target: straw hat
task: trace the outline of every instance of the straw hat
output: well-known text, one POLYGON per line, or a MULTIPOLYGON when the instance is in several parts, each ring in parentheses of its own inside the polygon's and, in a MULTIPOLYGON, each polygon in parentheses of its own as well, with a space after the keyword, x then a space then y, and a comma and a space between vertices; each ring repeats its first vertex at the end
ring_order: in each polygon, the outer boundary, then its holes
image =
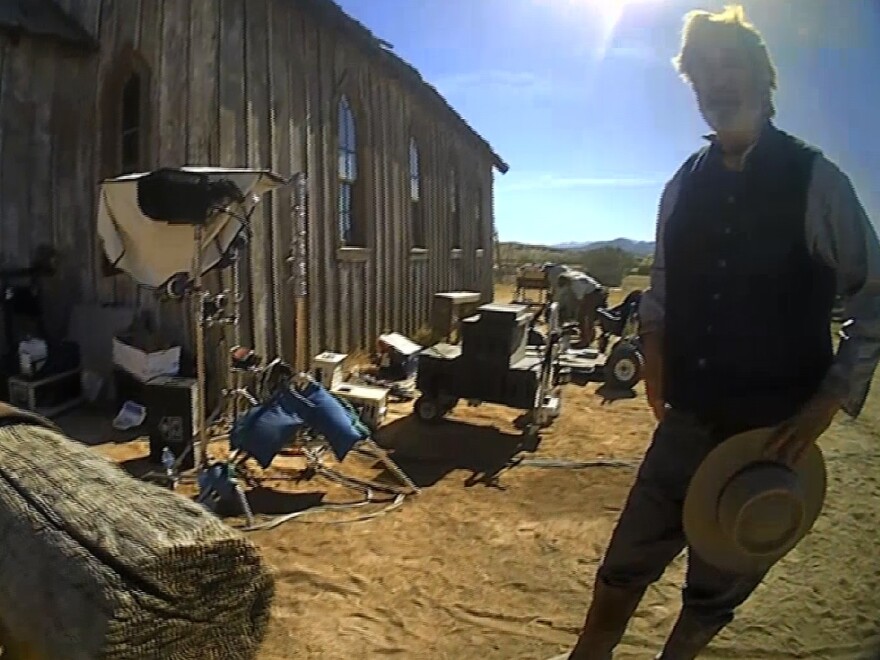
POLYGON ((792 550, 811 528, 821 511, 826 491, 826 473, 823 455, 815 444, 811 444, 793 469, 764 457, 764 446, 775 429, 761 428, 736 435, 723 442, 708 455, 697 470, 689 486, 683 509, 683 526, 690 547, 705 561, 723 570, 741 574, 761 574, 792 550))

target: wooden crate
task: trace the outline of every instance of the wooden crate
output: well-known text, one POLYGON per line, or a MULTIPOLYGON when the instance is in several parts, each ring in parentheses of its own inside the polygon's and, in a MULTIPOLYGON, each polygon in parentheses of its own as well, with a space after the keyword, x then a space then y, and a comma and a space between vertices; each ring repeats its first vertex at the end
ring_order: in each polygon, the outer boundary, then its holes
POLYGON ((13 376, 8 379, 9 401, 14 406, 34 412, 48 418, 54 417, 80 404, 84 401, 81 384, 81 369, 75 369, 34 379, 29 379, 19 376, 13 376))
POLYGON ((523 267, 517 271, 516 284, 517 288, 537 290, 540 290, 549 288, 549 283, 545 272, 539 267, 523 267))
POLYGON ((449 291, 434 294, 432 312, 432 343, 447 341, 454 343, 459 340, 460 320, 473 314, 481 302, 481 293, 469 291, 449 291))

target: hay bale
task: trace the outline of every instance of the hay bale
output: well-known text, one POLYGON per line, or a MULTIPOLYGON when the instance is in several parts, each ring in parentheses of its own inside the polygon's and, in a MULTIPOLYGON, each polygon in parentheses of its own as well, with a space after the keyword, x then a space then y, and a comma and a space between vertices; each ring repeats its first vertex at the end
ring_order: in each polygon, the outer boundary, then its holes
POLYGON ((198 505, 171 492, 134 479, 110 461, 50 428, 19 424, 0 427, 0 613, 11 636, 35 648, 45 660, 188 660, 234 660, 254 658, 266 632, 275 581, 255 545, 198 505))

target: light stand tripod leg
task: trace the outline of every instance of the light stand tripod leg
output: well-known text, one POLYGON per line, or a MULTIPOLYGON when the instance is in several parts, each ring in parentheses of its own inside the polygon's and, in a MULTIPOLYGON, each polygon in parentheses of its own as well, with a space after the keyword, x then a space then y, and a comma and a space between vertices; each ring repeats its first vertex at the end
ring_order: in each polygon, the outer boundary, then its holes
MULTIPOLYGON (((237 348, 241 346, 242 337, 240 324, 242 295, 240 278, 241 274, 240 268, 241 254, 244 246, 240 241, 242 235, 240 234, 232 254, 232 296, 233 318, 232 330, 233 338, 233 347, 237 348)), ((240 371, 232 368, 231 355, 226 356, 228 366, 227 377, 232 379, 232 391, 236 393, 232 400, 232 422, 233 426, 238 419, 238 398, 237 394, 242 388, 242 377, 240 371)))
POLYGON ((246 494, 241 484, 237 482, 235 488, 236 497, 240 507, 246 518, 248 527, 252 527, 255 521, 253 513, 248 501, 246 494))
POLYGON ((385 450, 381 447, 371 438, 368 438, 361 443, 366 446, 369 450, 384 466, 393 475, 410 491, 410 494, 416 494, 420 493, 420 489, 410 478, 391 458, 385 450))
POLYGON ((194 457, 197 470, 203 469, 207 462, 207 434, 205 409, 206 375, 204 338, 205 334, 204 299, 202 288, 202 249, 203 230, 202 226, 197 225, 194 230, 194 240, 196 247, 193 262, 193 273, 194 279, 192 296, 194 305, 196 369, 197 391, 196 419, 198 426, 198 439, 194 446, 195 453, 194 457))

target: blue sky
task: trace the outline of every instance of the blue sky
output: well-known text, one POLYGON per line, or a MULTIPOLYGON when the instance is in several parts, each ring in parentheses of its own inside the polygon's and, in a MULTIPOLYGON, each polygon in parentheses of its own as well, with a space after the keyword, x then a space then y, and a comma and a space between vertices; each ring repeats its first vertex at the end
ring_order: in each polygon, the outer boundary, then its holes
MULTIPOLYGON (((496 175, 495 218, 501 239, 547 244, 616 238, 652 239, 659 195, 666 180, 700 143, 707 129, 696 110, 690 88, 678 78, 669 61, 678 48, 682 15, 691 8, 718 9, 726 2, 673 0, 336 0, 349 13, 394 46, 394 50, 423 74, 512 167, 508 175, 496 175)), ((763 33, 779 71, 780 87, 777 97, 777 125, 819 147, 848 173, 876 226, 880 220, 880 137, 874 117, 880 117, 880 0, 744 0, 747 15, 763 33)))

